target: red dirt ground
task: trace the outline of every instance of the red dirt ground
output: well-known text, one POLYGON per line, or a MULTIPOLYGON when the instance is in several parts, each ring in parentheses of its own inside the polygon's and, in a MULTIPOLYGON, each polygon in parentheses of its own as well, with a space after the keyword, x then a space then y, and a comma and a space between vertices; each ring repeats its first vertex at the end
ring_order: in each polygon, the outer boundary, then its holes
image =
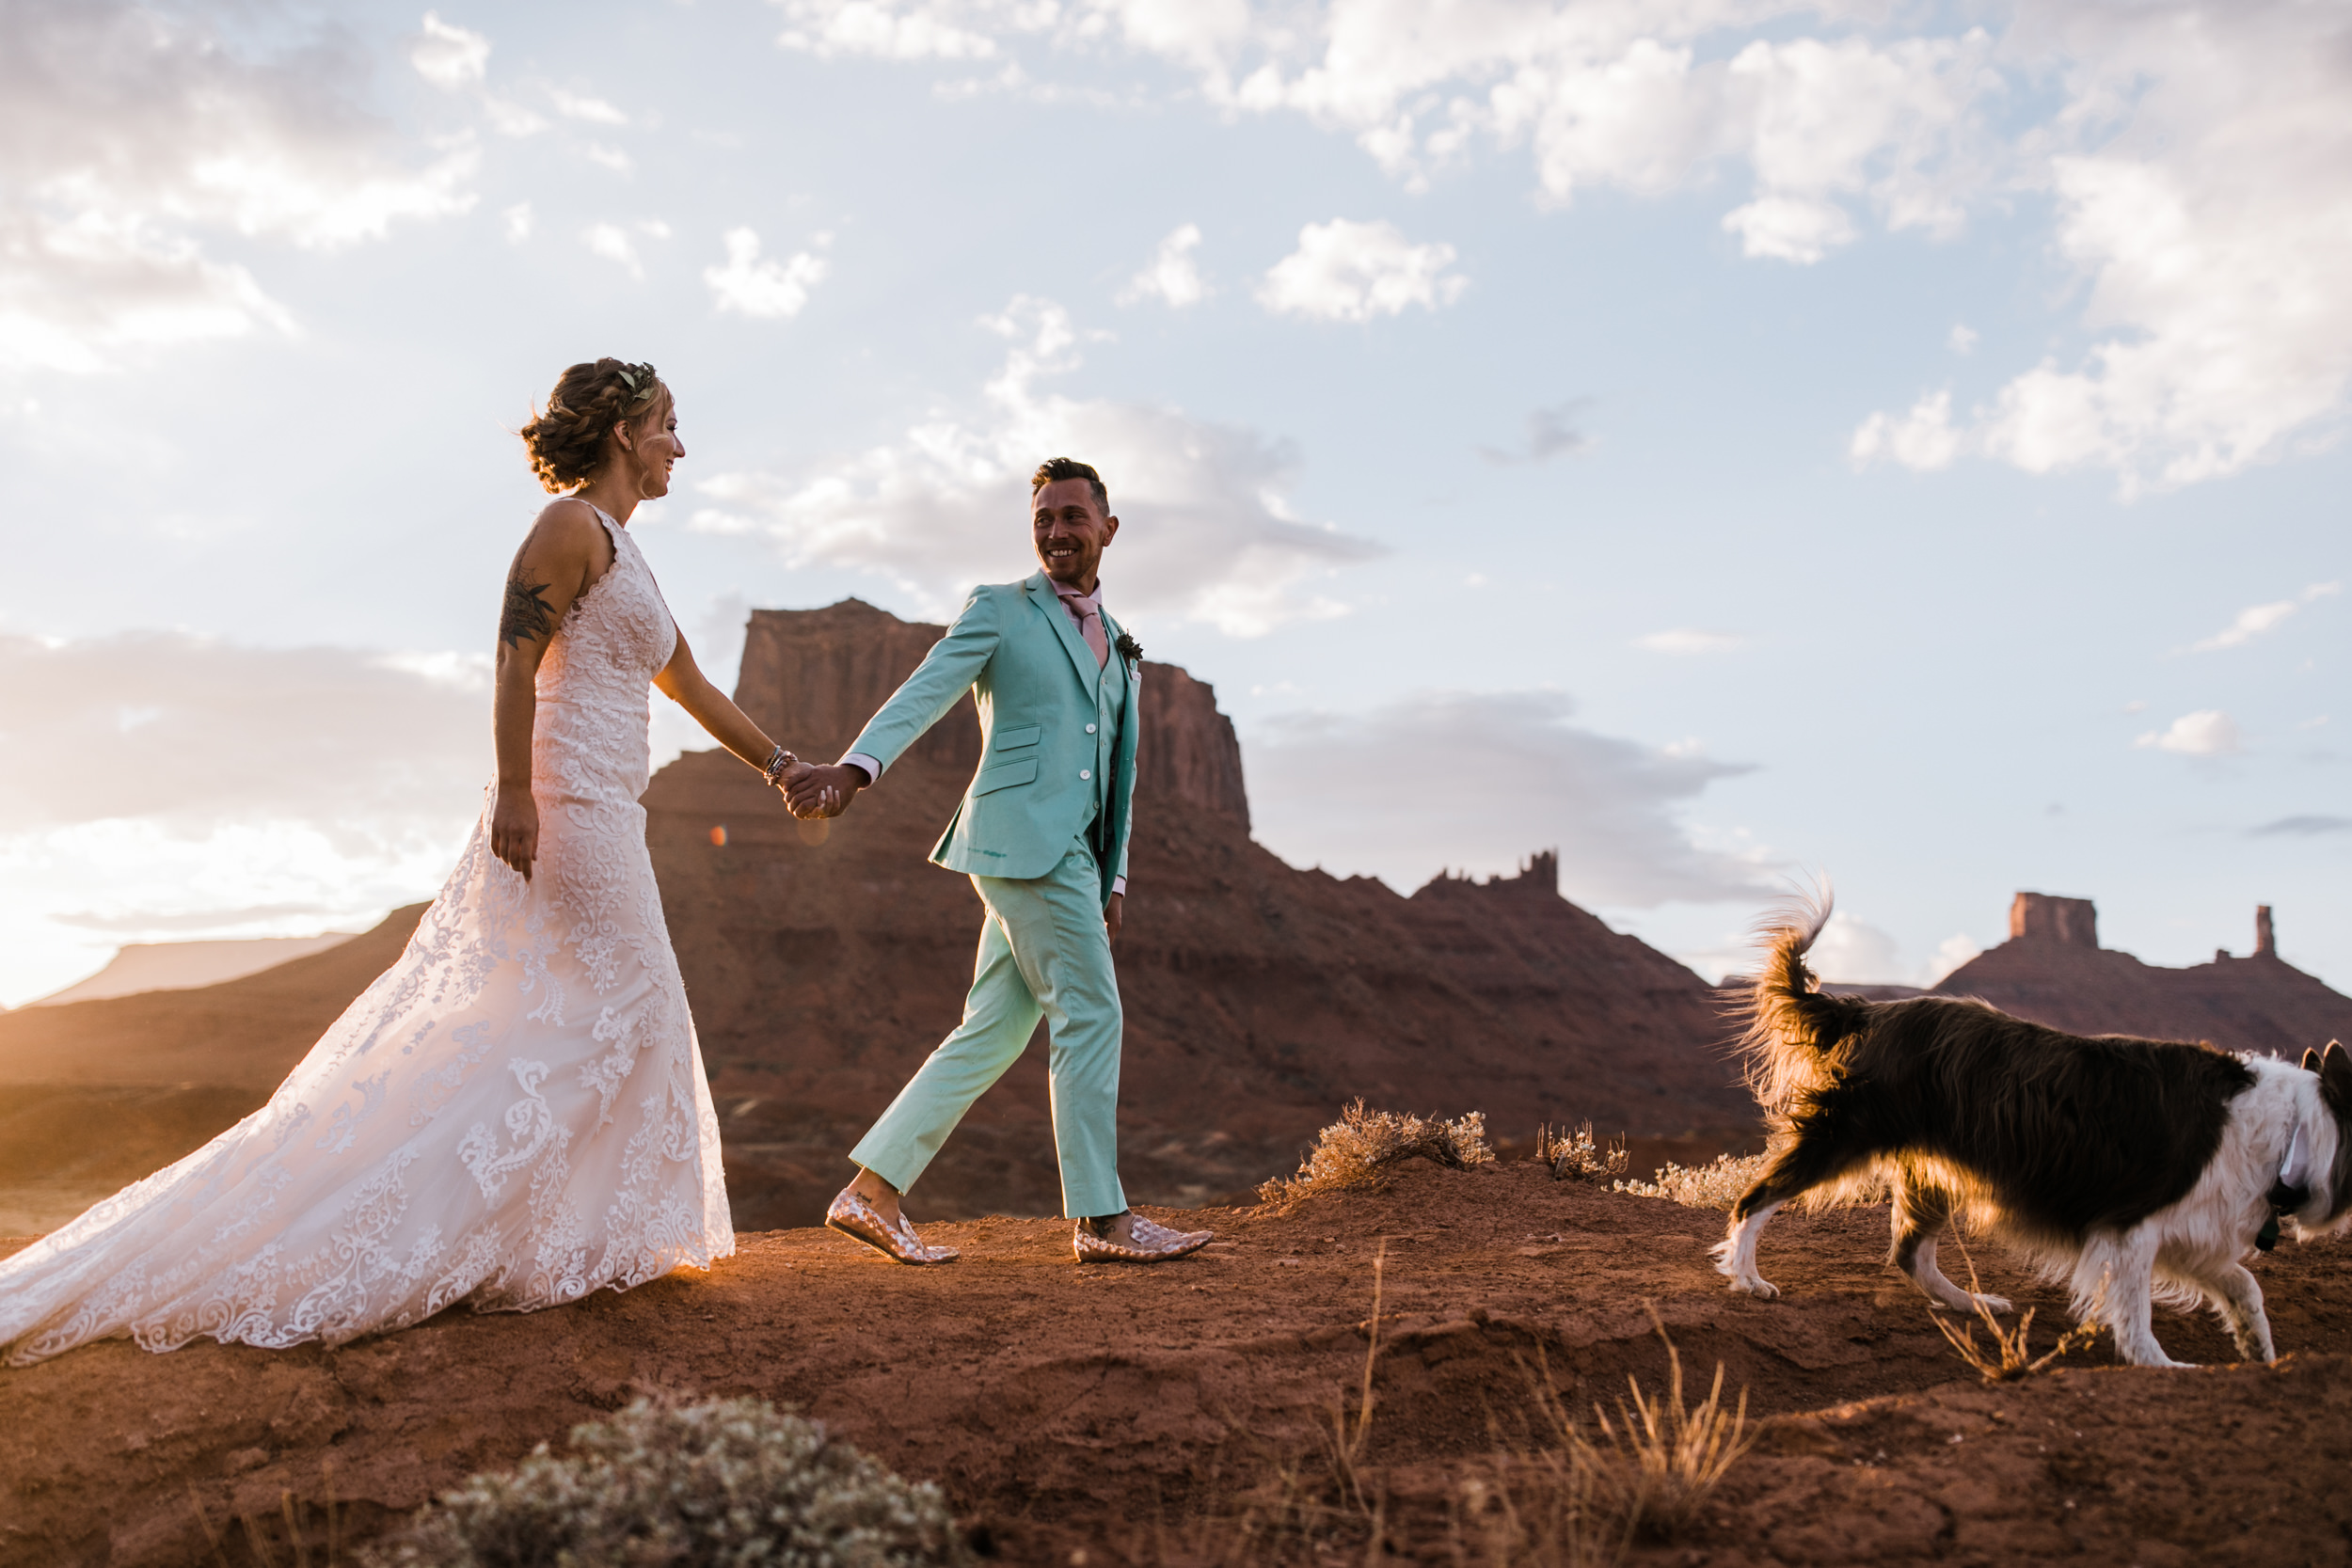
MULTIPOLYGON (((1530 1368, 1544 1364, 1575 1409, 1663 1374, 1653 1303, 1700 1385, 1719 1359, 1761 1422, 1761 1440, 1680 1539, 1633 1548, 1635 1564, 2345 1562, 2352 1530, 2352 1314, 2344 1247, 2288 1245, 2258 1263, 2284 1362, 2167 1373, 2114 1368, 2102 1346, 2051 1375, 1987 1389, 1947 1349, 1915 1291, 1883 1266, 1883 1210, 1784 1216, 1766 1236, 1763 1263, 1787 1294, 1769 1304, 1729 1294, 1704 1257, 1721 1216, 1563 1182, 1524 1161, 1466 1172, 1406 1165, 1386 1190, 1313 1197, 1290 1213, 1195 1211, 1221 1238, 1205 1255, 1160 1269, 1074 1268, 1058 1221, 986 1219, 930 1228, 966 1255, 948 1269, 898 1269, 820 1229, 749 1235, 718 1269, 527 1317, 446 1315, 407 1332, 339 1349, 269 1353, 204 1343, 161 1357, 115 1341, 0 1376, 0 1564, 177 1564, 212 1560, 196 1517, 274 1516, 292 1491, 318 1534, 330 1484, 346 1543, 375 1536, 470 1470, 505 1465, 642 1388, 761 1396, 802 1408, 910 1476, 937 1479, 997 1560, 1031 1564, 1188 1561, 1204 1520, 1286 1462, 1315 1468, 1318 1428, 1363 1367, 1375 1252, 1385 1243, 1387 1287, 1369 1475, 1391 1497, 1390 1560, 1454 1561, 1449 1516, 1502 1436, 1524 1431, 1530 1368)), ((2209 1321, 2162 1315, 2157 1332, 2177 1357, 2219 1361, 2227 1343, 2209 1321)), ((2052 1293, 2028 1286, 1986 1249, 1985 1283, 2042 1307, 2038 1345, 2063 1321, 2052 1293)))

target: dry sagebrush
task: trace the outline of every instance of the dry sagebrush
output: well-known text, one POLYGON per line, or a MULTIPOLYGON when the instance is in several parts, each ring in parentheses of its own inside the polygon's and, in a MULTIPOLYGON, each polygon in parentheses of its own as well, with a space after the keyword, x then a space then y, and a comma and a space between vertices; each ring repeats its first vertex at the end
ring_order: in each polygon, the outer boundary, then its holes
POLYGON ((908 1482, 849 1445, 829 1438, 821 1426, 747 1398, 692 1404, 642 1398, 613 1417, 572 1429, 569 1456, 554 1456, 544 1443, 514 1472, 478 1474, 425 1509, 405 1536, 369 1557, 370 1568, 915 1568, 965 1562, 967 1555, 937 1486, 908 1482))
POLYGON ((1484 1114, 1474 1111, 1449 1121, 1389 1112, 1370 1112, 1359 1099, 1343 1108, 1342 1120, 1320 1131, 1317 1145, 1292 1178, 1268 1180, 1257 1190, 1262 1202, 1284 1206, 1311 1195, 1375 1185, 1389 1167, 1406 1158, 1424 1158, 1450 1168, 1466 1169, 1496 1159, 1486 1140, 1484 1114))
POLYGON ((1653 1181, 1623 1180, 1613 1182, 1613 1191, 1677 1202, 1685 1206, 1728 1211, 1741 1195, 1760 1178, 1769 1157, 1761 1154, 1738 1159, 1726 1153, 1707 1165, 1686 1167, 1671 1162, 1655 1171, 1653 1181))
POLYGON ((1555 1134, 1548 1124, 1538 1128, 1536 1158, 1548 1166, 1555 1180, 1570 1180, 1596 1183, 1628 1175, 1629 1153, 1621 1140, 1605 1146, 1597 1143, 1589 1119, 1570 1133, 1555 1134))

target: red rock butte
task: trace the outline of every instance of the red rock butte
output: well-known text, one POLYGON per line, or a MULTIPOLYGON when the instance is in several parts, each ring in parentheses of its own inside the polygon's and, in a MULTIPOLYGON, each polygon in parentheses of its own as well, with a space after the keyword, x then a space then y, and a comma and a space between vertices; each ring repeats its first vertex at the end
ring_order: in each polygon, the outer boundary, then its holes
POLYGON ((2015 1015, 2079 1034, 2117 1033, 2164 1038, 2201 1038, 2231 1050, 2280 1054, 2292 1060, 2332 1038, 2352 1042, 2352 1001, 2279 957, 2270 906, 2256 909, 2254 951, 2243 958, 2220 950, 2210 963, 2175 969, 2147 964, 2128 953, 2100 947, 2093 901, 2020 891, 2011 905, 2009 940, 1958 968, 1934 988, 1937 993, 1977 997, 2015 1015))
MULTIPOLYGON (((1591 1118, 1604 1132, 1738 1138, 1755 1116, 1722 1050, 1728 1031, 1707 986, 1687 969, 1558 896, 1554 856, 1534 854, 1518 875, 1482 881, 1441 876, 1406 898, 1375 880, 1295 868, 1252 841, 1240 746, 1210 687, 1172 665, 1146 664, 1127 923, 1118 957, 1128 1027, 1121 1089, 1122 1173, 1138 1201, 1198 1203, 1285 1171, 1347 1100, 1447 1115, 1483 1109, 1497 1133, 1529 1137, 1539 1121, 1591 1118)), ((977 719, 968 699, 823 833, 792 821, 750 771, 722 752, 689 753, 660 771, 646 795, 649 841, 725 1127, 731 1189, 744 1225, 812 1224, 847 1172, 845 1151, 959 1016, 982 911, 969 882, 925 861, 979 757, 977 719)), ((850 599, 818 610, 753 612, 736 697, 755 719, 805 756, 834 757, 943 633, 850 599)), ((1041 1040, 967 1119, 918 1190, 918 1211, 951 1216, 1057 1210, 1041 1040)))

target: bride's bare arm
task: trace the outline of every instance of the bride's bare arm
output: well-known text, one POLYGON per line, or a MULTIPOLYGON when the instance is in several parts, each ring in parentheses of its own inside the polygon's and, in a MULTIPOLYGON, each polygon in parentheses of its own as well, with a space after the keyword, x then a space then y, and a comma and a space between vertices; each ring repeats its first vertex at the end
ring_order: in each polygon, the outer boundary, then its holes
POLYGON ((499 628, 494 684, 494 718, 498 783, 491 825, 491 849, 498 858, 528 879, 536 854, 539 817, 532 795, 532 745, 535 721, 535 675, 552 638, 571 606, 612 563, 612 546, 589 504, 565 498, 545 507, 518 550, 507 578, 499 628))
POLYGON ((755 768, 765 769, 776 745, 728 696, 717 689, 700 671, 681 632, 672 659, 655 678, 655 686, 673 700, 732 753, 755 768))

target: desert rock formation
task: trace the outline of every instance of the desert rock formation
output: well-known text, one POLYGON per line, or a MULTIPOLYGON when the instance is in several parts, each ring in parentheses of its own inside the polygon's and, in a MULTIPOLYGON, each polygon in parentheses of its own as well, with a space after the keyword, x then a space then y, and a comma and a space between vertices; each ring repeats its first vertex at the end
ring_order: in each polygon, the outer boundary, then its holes
MULTIPOLYGON (((1129 1029, 1122 1098, 1122 1169, 1138 1201, 1201 1202, 1282 1173, 1347 1100, 1449 1115, 1484 1109, 1497 1136, 1526 1139, 1541 1120, 1593 1118, 1599 1130, 1730 1143, 1751 1124, 1754 1111, 1718 1049, 1726 1032, 1708 989, 1678 964, 1558 897, 1553 857, 1534 855, 1519 876, 1482 882, 1440 877, 1407 899, 1376 881, 1295 869, 1251 841, 1240 747, 1210 688, 1171 665, 1146 666, 1131 900, 1120 960, 1129 1029)), ((721 752, 689 753, 660 771, 646 795, 649 842, 722 1113, 738 1225, 746 1230, 813 1222, 847 1170, 843 1153, 958 1017, 981 913, 968 881, 925 860, 978 758, 977 721, 968 699, 835 823, 798 825, 752 772, 721 752)), ((0 1020, 0 1229, 40 1229, 189 1149, 258 1105, 325 1026, 396 956, 421 911, 411 908, 341 946, 227 985, 26 1010, 0 1020)), ((737 697, 762 724, 807 755, 833 757, 943 632, 851 600, 816 610, 753 613, 737 697)), ((1049 1213, 1059 1208, 1041 1041, 969 1117, 919 1192, 918 1214, 1049 1213)))
MULTIPOLYGON (((1376 881, 1295 869, 1251 841, 1240 748, 1209 687, 1176 667, 1147 663, 1126 929, 1119 957, 1128 1029, 1121 1095, 1122 1167, 1132 1195, 1144 1201, 1196 1203, 1283 1171, 1347 1099, 1450 1115, 1481 1108, 1499 1133, 1527 1137, 1539 1120, 1591 1117, 1602 1131, 1644 1134, 1744 1129, 1754 1113, 1718 1048, 1727 1033, 1708 988, 1685 968, 1559 897, 1552 856, 1534 856, 1521 875, 1481 883, 1441 877, 1407 899, 1376 881)), ((688 753, 661 771, 646 795, 649 839, 726 1131, 739 1224, 811 1224, 846 1172, 843 1152, 958 1018, 981 911, 967 880, 925 862, 978 758, 978 728, 968 700, 825 832, 792 822, 752 773, 723 752, 688 753)), ((736 696, 757 721, 806 756, 834 757, 945 628, 909 624, 853 599, 814 611, 754 611, 736 696)), ((1052 1212, 1058 1206, 1041 1042, 969 1117, 917 1192, 917 1213, 1052 1212)))
POLYGON ((1960 967, 1934 988, 1936 993, 1978 997, 2017 1016, 2079 1034, 2121 1033, 2150 1037, 2204 1039, 2227 1049, 2281 1054, 2291 1059, 2335 1037, 2352 1044, 2352 1001, 2278 957, 2270 907, 2257 909, 2254 951, 2243 958, 2219 951, 2210 963, 2177 969, 2150 965, 2128 954, 2099 946, 2093 901, 2020 891, 2011 907, 2010 939, 1960 967))

